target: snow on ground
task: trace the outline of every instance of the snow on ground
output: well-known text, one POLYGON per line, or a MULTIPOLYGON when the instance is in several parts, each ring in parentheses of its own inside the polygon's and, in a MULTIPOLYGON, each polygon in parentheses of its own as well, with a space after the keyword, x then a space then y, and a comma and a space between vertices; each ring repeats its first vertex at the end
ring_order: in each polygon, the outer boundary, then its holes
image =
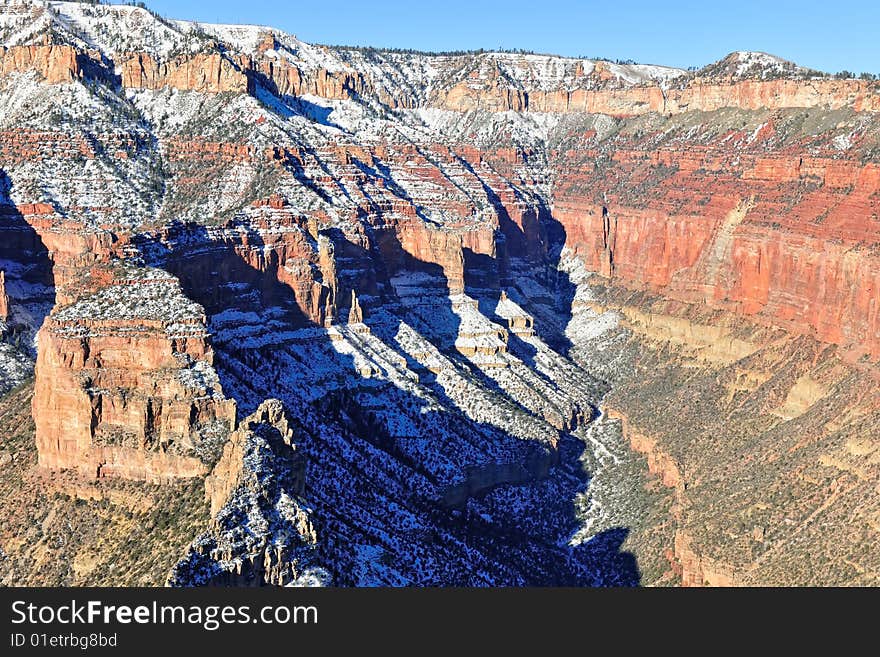
POLYGON ((259 46, 267 34, 273 32, 270 28, 263 26, 239 24, 215 24, 173 19, 169 22, 177 27, 180 31, 185 32, 195 29, 201 30, 217 40, 230 45, 240 52, 251 54, 256 53, 259 46))
POLYGON ((677 68, 657 65, 608 63, 607 66, 609 71, 618 78, 629 85, 643 85, 653 83, 658 83, 664 86, 670 81, 681 76, 687 75, 687 71, 677 68))
MULTIPOLYGON (((34 373, 34 362, 13 345, 0 341, 0 396, 4 395, 10 390, 22 383, 34 373)), ((0 334, 3 334, 3 325, 0 321, 0 334)))
POLYGON ((572 303, 572 312, 571 317, 565 329, 565 335, 575 345, 588 344, 606 333, 614 331, 620 324, 621 316, 617 313, 610 310, 599 313, 590 308, 589 304, 596 299, 590 288, 589 283, 592 273, 585 266, 582 260, 574 255, 571 251, 564 249, 561 255, 559 269, 568 275, 570 282, 576 286, 576 290, 572 303))
POLYGON ((509 320, 518 317, 530 318, 527 312, 520 306, 508 297, 500 299, 495 308, 495 314, 502 318, 509 320))
POLYGON ((844 151, 849 149, 852 147, 853 143, 852 139, 853 135, 851 134, 842 134, 844 135, 839 135, 832 140, 832 144, 834 148, 840 151, 844 151))
MULTIPOLYGON (((484 80, 493 75, 496 68, 507 79, 514 81, 523 87, 544 91, 573 90, 595 81, 591 76, 599 63, 595 60, 546 55, 491 52, 477 55, 476 59, 480 76, 484 80)), ((611 62, 600 62, 604 69, 622 84, 631 86, 664 82, 686 74, 684 70, 666 66, 634 64, 619 64, 611 62)), ((437 65, 441 68, 446 62, 440 61, 437 65)))
POLYGON ((45 11, 44 3, 33 0, 21 0, 17 2, 4 2, 4 6, 0 7, 0 44, 7 46, 12 46, 27 43, 46 31, 53 21, 49 13, 45 11))
POLYGON ((127 279, 104 287, 98 291, 65 307, 53 316, 58 323, 89 321, 98 322, 135 322, 141 320, 160 322, 171 330, 179 327, 180 323, 195 324, 197 330, 201 330, 200 324, 204 318, 204 312, 201 306, 190 300, 184 295, 176 278, 161 270, 131 271, 127 279))
POLYGON ((306 70, 324 69, 333 72, 352 70, 340 60, 337 53, 325 46, 306 43, 287 33, 267 26, 235 24, 217 24, 179 20, 174 20, 169 22, 185 33, 196 31, 202 32, 218 40, 236 51, 252 55, 260 53, 265 57, 284 60, 306 70), (266 49, 262 48, 269 38, 273 38, 277 47, 266 49))
POLYGON ((737 66, 735 73, 736 77, 741 77, 751 69, 760 69, 767 72, 781 72, 788 70, 792 67, 792 63, 777 56, 762 52, 746 51, 736 51, 734 55, 737 66))
POLYGON ((154 53, 164 58, 178 52, 197 52, 200 48, 200 41, 178 31, 145 9, 133 6, 119 5, 94 5, 71 2, 47 2, 47 6, 57 22, 90 46, 108 54, 140 51, 154 53))

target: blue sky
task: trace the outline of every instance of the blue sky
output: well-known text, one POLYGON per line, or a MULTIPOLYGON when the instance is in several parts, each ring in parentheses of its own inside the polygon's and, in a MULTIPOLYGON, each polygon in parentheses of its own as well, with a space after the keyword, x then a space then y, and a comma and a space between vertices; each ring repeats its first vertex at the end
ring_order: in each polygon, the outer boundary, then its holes
POLYGON ((267 24, 286 30, 309 42, 439 50, 517 48, 568 55, 598 56, 685 67, 705 65, 734 50, 762 50, 790 59, 805 66, 833 72, 841 70, 880 72, 880 3, 875 0, 844 1, 784 0, 675 1, 573 0, 370 0, 274 0, 254 2, 243 0, 147 0, 148 6, 165 16, 214 22, 267 24))

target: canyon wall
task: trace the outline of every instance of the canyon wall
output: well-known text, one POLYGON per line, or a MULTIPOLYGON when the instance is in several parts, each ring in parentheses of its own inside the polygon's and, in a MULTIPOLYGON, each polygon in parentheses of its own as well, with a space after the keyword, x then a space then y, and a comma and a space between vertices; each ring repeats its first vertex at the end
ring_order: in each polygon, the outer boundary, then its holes
POLYGON ((592 89, 588 88, 563 90, 519 89, 494 80, 477 83, 464 82, 435 93, 430 104, 445 109, 464 112, 476 110, 606 114, 619 117, 644 115, 649 113, 674 114, 695 111, 711 112, 724 108, 751 110, 775 110, 789 108, 822 106, 832 110, 850 106, 858 111, 880 111, 880 96, 876 84, 859 80, 746 80, 721 83, 697 79, 669 88, 653 85, 614 89, 592 89))
POLYGON ((0 46, 0 75, 6 76, 12 73, 25 73, 33 70, 50 84, 68 83, 83 77, 79 59, 83 56, 76 47, 65 45, 28 45, 7 47, 0 46))
POLYGON ((115 476, 151 480, 205 475, 211 453, 235 425, 235 403, 224 398, 212 366, 213 352, 208 344, 203 310, 183 297, 178 284, 171 276, 144 272, 123 272, 99 291, 55 311, 40 330, 36 382, 33 405, 40 465, 48 468, 75 469, 90 477, 115 476))
POLYGON ((165 87, 182 90, 191 90, 206 93, 220 93, 224 92, 241 93, 246 92, 248 87, 247 77, 240 67, 227 57, 219 53, 203 54, 177 58, 170 61, 159 61, 148 53, 135 53, 129 58, 122 60, 119 67, 122 85, 127 88, 140 89, 157 89, 165 87))
MULTIPOLYGON (((303 66, 287 60, 263 56, 273 41, 249 55, 230 52, 203 52, 162 59, 148 52, 116 53, 115 74, 106 71, 97 52, 82 53, 73 46, 55 44, 0 47, 0 74, 35 71, 49 83, 69 83, 88 74, 109 78, 116 75, 123 87, 135 89, 173 88, 214 94, 254 92, 257 84, 268 84, 272 92, 284 96, 312 95, 327 99, 373 98, 390 109, 432 107, 460 112, 479 110, 494 112, 591 113, 622 117, 658 113, 671 115, 695 111, 710 112, 725 108, 765 110, 820 106, 832 110, 848 107, 860 111, 880 112, 880 92, 875 81, 844 79, 794 79, 744 80, 691 77, 676 80, 669 84, 655 82, 623 83, 604 71, 601 61, 589 75, 581 71, 565 89, 547 89, 520 82, 513 84, 496 65, 485 75, 432 86, 423 99, 406 87, 392 89, 353 67, 334 68, 303 66)), ((439 67, 454 72, 462 64, 455 57, 443 58, 439 67)))
POLYGON ((683 302, 700 303, 749 315, 878 357, 880 353, 880 311, 876 297, 880 286, 880 258, 877 253, 880 205, 880 165, 819 157, 741 154, 734 165, 728 152, 719 148, 706 150, 617 151, 607 168, 576 174, 557 190, 553 214, 565 227, 568 245, 593 269, 618 282, 652 290, 683 302), (662 176, 645 190, 644 180, 658 171, 662 176), (615 179, 616 189, 601 196, 609 178, 615 179))
POLYGON ((410 95, 393 95, 375 87, 359 72, 351 70, 303 69, 287 61, 217 53, 178 57, 168 61, 161 61, 148 53, 135 53, 122 57, 119 66, 122 86, 133 89, 154 89, 168 88, 198 91, 204 93, 253 93, 256 84, 266 84, 278 95, 296 97, 308 94, 331 100, 340 100, 361 97, 375 97, 384 104, 393 108, 414 106, 415 102, 410 95))
POLYGON ((326 251, 326 241, 317 242, 308 232, 308 220, 300 214, 262 206, 275 215, 271 221, 264 217, 247 222, 209 229, 199 226, 181 226, 164 229, 153 238, 168 251, 160 261, 165 268, 179 277, 187 294, 205 307, 210 315, 233 305, 245 311, 276 306, 288 308, 295 316, 291 318, 293 326, 324 325, 328 307, 334 308, 336 284, 333 259, 326 251))

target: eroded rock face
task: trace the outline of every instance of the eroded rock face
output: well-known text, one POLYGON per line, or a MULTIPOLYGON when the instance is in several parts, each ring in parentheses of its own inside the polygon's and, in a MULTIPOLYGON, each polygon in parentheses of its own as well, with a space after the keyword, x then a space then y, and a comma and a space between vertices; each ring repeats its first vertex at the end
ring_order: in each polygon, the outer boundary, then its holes
MULTIPOLYGON (((224 446, 223 455, 205 481, 206 494, 209 501, 212 516, 216 515, 230 499, 233 490, 240 482, 243 475, 245 452, 250 432, 258 431, 264 425, 271 426, 283 443, 293 452, 297 450, 295 425, 280 400, 268 400, 261 404, 255 413, 243 420, 224 446)), ((291 459, 291 494, 302 495, 305 485, 305 462, 301 453, 291 459)))
POLYGON ((82 55, 75 47, 67 45, 28 45, 26 46, 0 47, 0 74, 5 75, 35 71, 50 84, 69 83, 80 78, 82 74, 78 59, 82 55))
POLYGON ((818 336, 821 340, 880 354, 880 321, 874 300, 880 285, 880 261, 871 248, 863 250, 864 244, 874 244, 880 180, 878 165, 817 158, 751 155, 746 151, 736 163, 719 147, 696 151, 617 152, 607 167, 570 182, 556 192, 555 215, 565 227, 568 245, 586 260, 590 268, 623 283, 658 291, 671 298, 692 303, 703 302, 818 336), (586 198, 575 189, 603 189, 602 176, 619 180, 617 189, 597 200, 595 190, 586 198), (649 196, 635 183, 653 171, 664 178, 651 183, 649 196), (706 188, 706 170, 713 170, 713 179, 736 175, 742 182, 721 182, 706 188), (797 188, 796 199, 788 195, 797 188), (789 203, 790 211, 779 210, 789 203))
POLYGON ((248 80, 246 75, 236 63, 221 54, 200 54, 190 57, 183 57, 168 61, 160 62, 148 53, 137 53, 120 64, 121 80, 124 87, 135 89, 152 89, 169 88, 186 91, 195 91, 205 93, 242 93, 248 89, 248 80))
POLYGON ((151 480, 205 475, 210 461, 235 422, 235 401, 225 399, 212 367, 213 354, 207 340, 203 310, 183 296, 175 279, 164 273, 127 270, 100 291, 55 311, 40 330, 36 384, 33 405, 40 465, 47 468, 75 469, 87 476, 111 476, 151 480))
MULTIPOLYGON (((262 216, 253 221, 231 223, 224 227, 207 229, 196 224, 166 228, 157 235, 150 235, 138 247, 157 263, 177 275, 188 295, 197 300, 212 314, 231 306, 244 310, 260 305, 265 307, 284 306, 290 310, 292 323, 299 327, 324 323, 326 309, 335 305, 336 283, 332 260, 309 233, 306 218, 289 210, 270 217, 262 216)), ((261 205, 260 212, 269 207, 261 205)))
POLYGON ((0 271, 0 321, 5 321, 9 315, 9 298, 6 293, 5 278, 5 272, 0 271))
POLYGON ((446 91, 434 101, 440 107, 455 111, 526 111, 560 113, 586 113, 616 116, 638 116, 651 113, 674 114, 695 111, 715 111, 725 108, 748 110, 773 110, 801 107, 826 106, 830 109, 852 107, 859 111, 879 111, 880 102, 875 85, 862 81, 820 81, 813 83, 789 80, 758 81, 754 80, 723 82, 696 79, 683 88, 675 87, 665 89, 660 86, 638 86, 628 89, 585 89, 563 90, 518 89, 494 82, 475 89, 472 84, 463 82, 446 91))
POLYGON ((214 585, 254 586, 269 585, 326 585, 331 583, 329 573, 318 565, 316 533, 309 516, 310 510, 302 498, 306 482, 306 463, 301 448, 306 435, 278 400, 267 400, 231 434, 219 461, 205 481, 206 494, 211 504, 212 526, 208 532, 195 540, 188 553, 174 568, 168 583, 175 586, 214 585))
POLYGON ((348 319, 348 324, 363 323, 363 311, 357 298, 355 291, 353 289, 350 308, 348 319))

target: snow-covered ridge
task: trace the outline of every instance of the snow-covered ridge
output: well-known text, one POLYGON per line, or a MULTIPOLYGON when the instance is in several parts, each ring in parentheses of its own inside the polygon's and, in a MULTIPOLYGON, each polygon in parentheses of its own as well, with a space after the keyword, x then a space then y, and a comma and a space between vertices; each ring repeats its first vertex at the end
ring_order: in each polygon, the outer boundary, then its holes
MULTIPOLYGON (((121 53, 144 52, 163 59, 221 48, 230 52, 287 62, 305 71, 321 69, 331 72, 361 72, 379 88, 392 91, 447 87, 465 80, 476 84, 497 76, 513 87, 543 91, 610 86, 669 85, 672 80, 693 74, 683 69, 658 65, 626 64, 552 55, 494 52, 443 55, 328 46, 306 43, 292 34, 267 26, 253 25, 215 24, 164 18, 142 7, 47 0, 6 0, 0 7, 0 45, 9 46, 42 42, 49 34, 54 42, 69 43, 78 47, 98 50, 110 57, 121 53)), ((771 79, 789 75, 801 78, 818 74, 781 58, 764 52, 737 51, 699 71, 698 76, 740 79, 771 79)))
POLYGON ((130 322, 141 320, 159 320, 168 325, 181 322, 200 324, 204 318, 204 309, 184 295, 176 279, 165 271, 156 269, 136 269, 130 268, 122 280, 101 289, 88 297, 79 300, 56 313, 54 317, 58 323, 75 322, 83 320, 105 322, 111 321, 130 322))
MULTIPOLYGON (((166 18, 141 7, 44 0, 8 0, 0 6, 0 43, 6 46, 41 43, 49 36, 53 42, 68 43, 84 49, 98 50, 111 59, 124 53, 143 52, 164 60, 183 55, 221 50, 248 56, 284 62, 303 71, 349 72, 362 74, 378 92, 394 96, 404 94, 416 99, 463 83, 475 89, 494 84, 530 91, 552 91, 652 85, 671 86, 674 80, 690 78, 695 74, 679 68, 658 65, 632 64, 541 54, 494 52, 443 54, 386 51, 381 49, 340 47, 306 43, 294 35, 269 26, 253 25, 215 24, 166 18)), ((729 79, 772 79, 789 76, 801 79, 822 75, 765 52, 737 51, 695 73, 701 78, 714 77, 729 79)))
POLYGON ((32 0, 5 1, 0 8, 0 42, 7 47, 31 42, 37 39, 38 35, 45 33, 53 22, 50 15, 45 10, 45 3, 32 0))
POLYGON ((125 5, 101 5, 72 2, 60 2, 41 0, 9 0, 0 7, 0 42, 6 46, 41 43, 48 37, 53 43, 67 43, 83 49, 97 49, 106 54, 140 51, 166 56, 176 53, 197 51, 200 47, 195 35, 174 29, 171 25, 146 9, 125 5))
POLYGON ((479 57, 483 62, 496 66, 505 74, 514 80, 526 86, 544 91, 548 91, 575 87, 582 83, 582 79, 601 70, 621 84, 630 85, 639 85, 667 81, 686 74, 685 70, 671 67, 637 64, 624 64, 586 59, 573 58, 551 55, 542 55, 507 53, 487 53, 479 57))
MULTIPOLYGON (((577 86, 579 79, 590 75, 597 66, 597 61, 558 56, 493 52, 457 55, 434 55, 427 53, 397 53, 370 49, 360 50, 309 44, 288 33, 267 26, 214 24, 163 18, 146 9, 125 5, 110 5, 44 0, 13 0, 0 7, 0 41, 7 46, 38 42, 50 32, 53 38, 84 48, 97 49, 109 56, 120 53, 146 52, 163 59, 213 48, 218 42, 230 51, 286 61, 304 70, 324 69, 328 71, 359 70, 378 82, 394 78, 409 84, 430 83, 439 77, 456 78, 457 74, 496 69, 512 83, 544 90, 577 86)), ((671 67, 603 62, 604 70, 623 85, 655 83, 681 76, 685 71, 671 67)))
POLYGON ((771 79, 786 76, 797 76, 812 75, 814 72, 808 70, 778 56, 763 52, 751 51, 734 51, 719 61, 705 67, 698 73, 702 77, 722 77, 736 80, 743 79, 771 79))
POLYGON ((793 63, 776 56, 768 53, 751 51, 736 51, 733 55, 737 63, 737 73, 741 74, 748 70, 751 66, 758 66, 780 69, 793 63))

